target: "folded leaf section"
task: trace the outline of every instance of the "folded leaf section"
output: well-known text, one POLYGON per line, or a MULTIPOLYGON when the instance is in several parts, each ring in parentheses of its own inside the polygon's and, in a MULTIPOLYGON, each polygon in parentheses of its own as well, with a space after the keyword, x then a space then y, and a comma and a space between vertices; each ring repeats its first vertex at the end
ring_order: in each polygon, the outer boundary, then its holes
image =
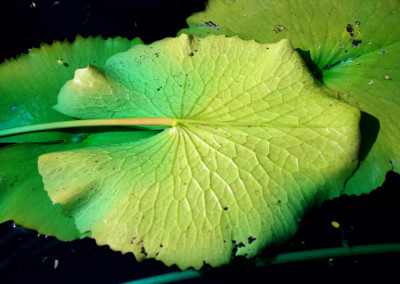
MULTIPOLYGON (((131 40, 118 37, 114 38, 103 39, 101 36, 84 38, 79 35, 73 43, 66 41, 60 42, 56 41, 51 45, 44 44, 39 48, 32 48, 28 54, 23 54, 15 59, 7 60, 0 65, 0 95, 1 99, 0 110, 0 129, 4 129, 28 125, 66 120, 71 118, 54 111, 51 107, 57 102, 57 96, 62 86, 69 80, 73 78, 75 69, 85 67, 87 63, 103 65, 110 56, 116 53, 127 50, 136 44, 142 42, 138 38, 131 40)), ((28 140, 25 142, 32 142, 28 140)))

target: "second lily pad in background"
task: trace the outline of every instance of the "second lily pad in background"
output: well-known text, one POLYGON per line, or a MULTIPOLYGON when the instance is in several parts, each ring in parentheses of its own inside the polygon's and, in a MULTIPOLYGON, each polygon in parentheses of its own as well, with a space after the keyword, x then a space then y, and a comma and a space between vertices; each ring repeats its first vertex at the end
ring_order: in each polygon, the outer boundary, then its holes
POLYGON ((84 38, 79 35, 73 43, 67 42, 56 42, 51 45, 44 44, 39 48, 34 48, 30 50, 28 54, 24 54, 14 59, 7 60, 0 65, 0 95, 2 100, 0 107, 0 129, 4 129, 33 124, 66 120, 71 118, 60 114, 51 108, 57 103, 57 96, 61 87, 69 80, 73 78, 75 69, 86 67, 88 63, 99 64, 104 64, 107 58, 118 52, 125 51, 136 44, 142 42, 138 39, 132 40, 125 39, 118 37, 105 40, 101 36, 94 38, 92 37, 84 38))
POLYGON ((211 0, 204 12, 197 13, 188 18, 189 29, 183 29, 184 32, 200 35, 217 34, 238 35, 245 39, 254 39, 261 42, 276 42, 283 38, 290 39, 294 47, 306 51, 310 51, 311 58, 323 73, 323 82, 330 88, 340 92, 341 98, 378 119, 380 123, 380 132, 370 152, 360 165, 359 169, 347 184, 345 194, 357 194, 368 193, 382 184, 389 169, 399 173, 400 155, 399 141, 400 137, 399 101, 400 93, 400 2, 395 0, 385 1, 364 1, 360 0, 350 1, 343 0, 335 1, 304 1, 300 0, 268 1, 253 1, 243 0, 233 1, 211 0))

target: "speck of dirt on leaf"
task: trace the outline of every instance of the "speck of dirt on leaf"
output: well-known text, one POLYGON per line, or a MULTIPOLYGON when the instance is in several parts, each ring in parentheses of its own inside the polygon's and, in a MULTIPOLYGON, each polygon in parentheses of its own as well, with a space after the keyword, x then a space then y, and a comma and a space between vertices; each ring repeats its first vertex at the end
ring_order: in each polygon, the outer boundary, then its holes
POLYGON ((356 21, 355 24, 360 25, 362 23, 360 21, 356 21))
POLYGON ((58 58, 57 57, 57 63, 60 65, 64 65, 62 66, 67 67, 70 65, 62 60, 64 59, 58 58))
POLYGON ((145 255, 146 257, 148 255, 144 247, 141 247, 141 253, 145 255))
POLYGON ((248 239, 248 243, 250 244, 256 240, 256 238, 251 236, 249 236, 248 239))
POLYGON ((350 24, 348 24, 346 28, 346 31, 351 35, 349 36, 354 37, 355 35, 354 34, 354 30, 352 25, 350 24))
POLYGON ((245 247, 245 244, 243 242, 237 243, 237 241, 236 240, 232 240, 232 244, 234 244, 233 248, 232 249, 232 254, 235 255, 236 255, 236 254, 238 250, 238 248, 245 247))
POLYGON ((218 25, 214 23, 211 21, 207 21, 204 23, 206 27, 208 27, 213 30, 219 31, 220 29, 220 25, 218 25))
POLYGON ((383 51, 379 51, 376 53, 381 54, 385 54, 389 53, 385 50, 381 50, 383 51))
POLYGON ((18 108, 18 106, 16 105, 12 105, 10 108, 11 112, 15 112, 18 108))
POLYGON ((275 25, 273 29, 274 32, 277 33, 285 30, 286 28, 284 26, 280 25, 275 25))
POLYGON ((392 78, 388 75, 387 75, 383 78, 386 80, 391 80, 392 78))
POLYGON ((369 85, 370 83, 370 85, 374 83, 373 79, 372 81, 371 79, 368 83, 369 85))
POLYGON ((357 47, 358 48, 360 43, 362 43, 362 41, 361 40, 351 39, 352 47, 357 47))

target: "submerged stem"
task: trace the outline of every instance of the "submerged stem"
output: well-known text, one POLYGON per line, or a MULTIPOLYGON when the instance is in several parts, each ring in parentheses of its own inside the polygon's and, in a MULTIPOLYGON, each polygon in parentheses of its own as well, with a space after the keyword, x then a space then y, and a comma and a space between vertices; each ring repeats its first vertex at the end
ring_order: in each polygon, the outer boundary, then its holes
MULTIPOLYGON (((258 257, 252 260, 246 260, 246 266, 258 267, 276 264, 280 264, 303 261, 336 257, 341 257, 361 255, 368 255, 388 253, 396 253, 400 252, 400 243, 395 243, 391 244, 361 245, 360 246, 346 247, 341 247, 322 249, 284 253, 272 256, 258 257)), ((148 284, 153 283, 171 283, 177 281, 186 280, 201 277, 204 273, 190 269, 189 269, 184 271, 168 273, 132 281, 124 283, 127 284, 140 284, 144 283, 148 284)), ((236 270, 241 268, 235 267, 236 270)))
POLYGON ((77 120, 57 122, 24 126, 2 130, 0 130, 0 137, 19 134, 48 130, 67 128, 86 127, 111 126, 174 126, 176 123, 176 119, 172 118, 162 117, 147 117, 143 118, 127 118, 105 119, 81 120, 77 120))

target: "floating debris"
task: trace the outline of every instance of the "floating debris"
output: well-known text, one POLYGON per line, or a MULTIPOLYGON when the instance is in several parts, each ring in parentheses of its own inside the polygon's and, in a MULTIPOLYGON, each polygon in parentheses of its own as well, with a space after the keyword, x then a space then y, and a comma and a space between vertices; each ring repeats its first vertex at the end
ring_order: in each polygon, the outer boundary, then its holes
POLYGON ((332 227, 337 228, 335 229, 340 228, 340 224, 336 221, 332 221, 331 223, 332 227))
POLYGON ((273 31, 275 31, 275 33, 281 32, 281 31, 285 30, 285 27, 281 25, 275 25, 273 31))

